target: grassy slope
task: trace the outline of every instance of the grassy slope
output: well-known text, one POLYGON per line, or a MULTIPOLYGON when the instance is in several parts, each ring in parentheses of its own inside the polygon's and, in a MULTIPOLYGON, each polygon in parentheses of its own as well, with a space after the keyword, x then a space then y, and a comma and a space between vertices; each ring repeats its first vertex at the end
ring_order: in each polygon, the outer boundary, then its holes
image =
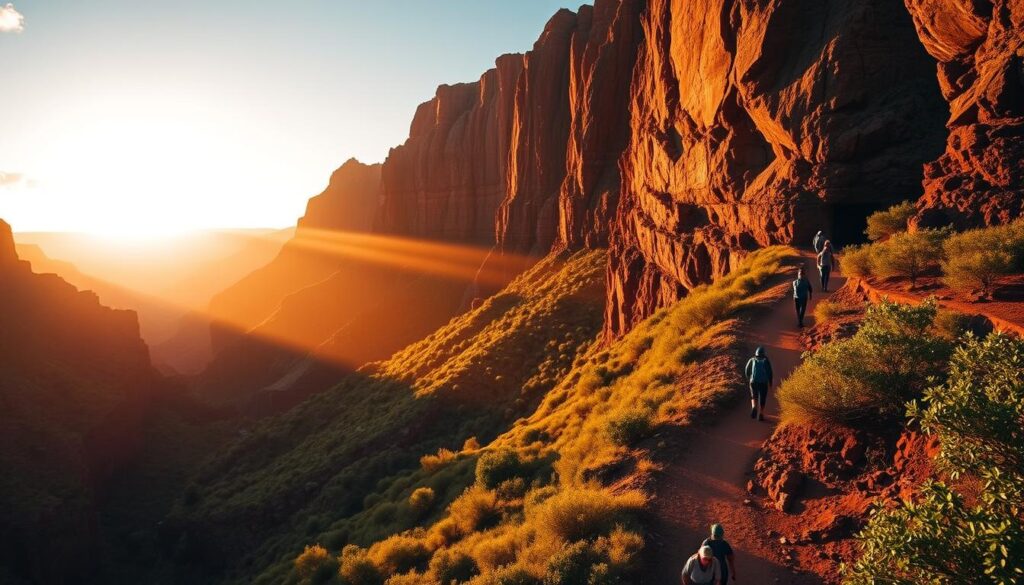
MULTIPOLYGON (((420 481, 420 457, 443 448, 459 449, 470 436, 486 443, 532 410, 598 336, 603 308, 604 252, 598 251, 545 259, 479 308, 450 322, 436 333, 402 351, 386 362, 373 364, 283 416, 268 421, 206 464, 168 521, 181 559, 223 571, 227 581, 247 582, 262 573, 264 582, 278 582, 303 544, 311 540, 367 543, 412 526, 420 520, 396 503, 407 486, 420 481)), ((430 478, 440 501, 451 500, 472 481, 472 463, 450 466, 430 478)))
MULTIPOLYGON (((738 376, 735 348, 740 325, 737 313, 765 298, 756 293, 766 289, 795 255, 791 249, 775 248, 756 253, 734 273, 711 286, 699 288, 682 301, 659 312, 606 349, 595 343, 575 359, 573 367, 546 395, 532 415, 520 419, 483 449, 472 444, 457 452, 444 451, 423 460, 421 469, 393 484, 380 486, 383 491, 341 531, 307 539, 325 546, 318 560, 329 570, 339 562, 332 559, 347 542, 366 546, 372 533, 383 536, 402 524, 381 523, 391 508, 404 515, 404 525, 423 527, 377 542, 364 551, 350 548, 340 563, 343 578, 353 583, 355 568, 372 565, 377 578, 396 575, 391 582, 430 583, 442 579, 443 560, 461 558, 481 574, 472 583, 533 582, 546 574, 555 583, 613 573, 627 579, 636 567, 643 494, 632 489, 658 468, 657 452, 666 434, 686 427, 696 417, 735 395, 738 376), (413 491, 429 487, 440 497, 417 518, 410 508, 413 491), (566 568, 565 551, 582 549, 579 560, 590 573, 572 573, 566 568), (455 493, 472 481, 476 484, 445 508, 455 493)), ((422 364, 423 372, 436 372, 420 347, 414 345, 401 355, 403 364, 422 364)), ((486 368, 503 373, 507 371, 501 362, 476 361, 470 348, 465 375, 486 368)), ((443 338, 456 348, 473 346, 448 329, 423 342, 425 348, 443 338)), ((428 392, 436 381, 420 381, 419 388, 428 392)), ((285 576, 286 566, 278 566, 273 577, 285 576)), ((551 353, 563 353, 555 343, 548 343, 551 353)), ((300 582, 300 575, 293 572, 291 582, 300 582)), ((560 328, 573 325, 546 323, 560 328)), ((304 560, 315 562, 312 552, 304 560)))

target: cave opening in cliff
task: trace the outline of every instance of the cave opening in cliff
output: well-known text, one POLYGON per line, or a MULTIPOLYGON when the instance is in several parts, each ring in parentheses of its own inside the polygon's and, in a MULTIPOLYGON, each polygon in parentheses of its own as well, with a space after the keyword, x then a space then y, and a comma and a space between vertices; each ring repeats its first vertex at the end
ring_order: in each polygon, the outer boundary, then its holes
POLYGON ((868 216, 889 206, 885 203, 874 202, 868 203, 833 205, 831 221, 832 231, 828 235, 836 248, 841 248, 845 246, 862 244, 868 241, 865 231, 868 216))

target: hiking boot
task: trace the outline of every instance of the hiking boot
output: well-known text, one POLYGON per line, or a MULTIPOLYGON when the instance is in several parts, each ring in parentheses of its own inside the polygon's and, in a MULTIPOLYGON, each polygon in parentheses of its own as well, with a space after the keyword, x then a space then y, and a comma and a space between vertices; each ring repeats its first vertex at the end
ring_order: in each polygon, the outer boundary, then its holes
POLYGON ((751 409, 750 418, 753 419, 757 416, 757 412, 756 407, 755 407, 751 409))

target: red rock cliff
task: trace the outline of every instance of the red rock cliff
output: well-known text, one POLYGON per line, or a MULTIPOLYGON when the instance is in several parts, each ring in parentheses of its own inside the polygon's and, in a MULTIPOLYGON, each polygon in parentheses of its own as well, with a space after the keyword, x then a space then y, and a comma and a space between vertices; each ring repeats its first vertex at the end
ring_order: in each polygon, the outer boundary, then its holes
POLYGON ((365 165, 352 157, 332 173, 328 185, 322 193, 313 197, 308 201, 305 215, 298 222, 298 229, 316 229, 363 232, 369 231, 379 207, 379 194, 382 164, 365 165))
POLYGON ((609 335, 621 334, 656 308, 680 298, 687 289, 727 272, 744 252, 760 245, 808 241, 820 227, 842 240, 858 235, 840 233, 869 211, 920 194, 921 166, 941 151, 945 110, 931 60, 918 40, 910 17, 903 6, 890 0, 839 1, 777 0, 756 3, 725 0, 651 0, 643 17, 644 37, 634 74, 630 142, 622 159, 622 192, 612 239, 606 327, 609 335))
POLYGON ((973 1, 969 0, 906 0, 906 7, 912 15, 922 44, 938 62, 938 79, 943 95, 950 103, 949 132, 945 154, 926 166, 924 181, 925 192, 919 203, 918 225, 931 226, 951 224, 961 228, 1007 222, 1022 215, 1024 211, 1024 101, 1024 0, 973 1))
POLYGON ((504 195, 516 81, 524 68, 521 55, 507 55, 497 59, 495 68, 485 72, 477 82, 439 86, 435 98, 419 106, 412 121, 409 138, 404 144, 391 150, 382 170, 382 203, 375 231, 415 238, 451 241, 489 246, 494 241, 494 214, 504 195))

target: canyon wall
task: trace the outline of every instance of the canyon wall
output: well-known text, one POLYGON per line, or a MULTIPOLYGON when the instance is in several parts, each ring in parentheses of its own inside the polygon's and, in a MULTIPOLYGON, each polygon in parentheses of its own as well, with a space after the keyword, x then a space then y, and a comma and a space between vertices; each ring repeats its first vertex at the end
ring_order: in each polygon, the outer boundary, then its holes
MULTIPOLYGON (((917 225, 993 223, 1018 216, 1021 210, 1021 1, 845 0, 601 0, 590 6, 556 12, 526 55, 504 55, 475 82, 440 86, 433 98, 416 109, 407 142, 391 150, 375 188, 371 169, 351 160, 332 177, 332 186, 359 170, 360 178, 313 199, 301 226, 360 232, 360 227, 336 223, 351 214, 346 197, 360 200, 358 218, 376 210, 370 233, 399 241, 426 240, 463 246, 489 256, 481 271, 503 274, 482 288, 481 279, 462 274, 417 293, 460 296, 435 302, 430 324, 439 323, 497 288, 524 265, 554 249, 610 247, 605 335, 615 337, 657 309, 685 296, 687 290, 723 274, 753 248, 778 243, 805 245, 820 228, 840 246, 860 242, 866 215, 900 201, 920 198, 917 225), (521 262, 493 267, 512 257, 521 262)), ((383 271, 369 265, 368 251, 360 259, 330 257, 292 245, 269 267, 254 274, 215 302, 224 310, 248 313, 232 327, 286 336, 307 330, 318 339, 370 313, 350 304, 313 320, 298 310, 316 299, 335 299, 360 283, 361 274, 376 274, 361 290, 368 302, 392 297, 373 291, 424 269, 397 262, 383 271)), ((383 342, 370 354, 381 357, 398 346, 383 342)))
POLYGON ((629 126, 625 115, 639 31, 640 0, 600 0, 593 6, 582 6, 578 13, 563 9, 551 18, 529 53, 504 55, 477 82, 440 86, 434 98, 417 108, 406 143, 391 150, 382 172, 382 205, 375 232, 498 248, 505 253, 542 257, 557 243, 574 247, 604 244, 618 195, 618 159, 626 142, 629 126))
POLYGON ((0 419, 0 523, 0 574, 34 583, 86 582, 97 566, 97 499, 110 475, 130 460, 142 443, 145 418, 160 380, 150 364, 148 349, 140 337, 136 313, 102 307, 95 293, 78 290, 54 274, 35 274, 17 255, 10 227, 0 219, 0 402, 4 411, 0 419))
POLYGON ((918 205, 917 225, 928 227, 953 224, 960 229, 1006 222, 1021 216, 1024 211, 1024 106, 1024 0, 906 0, 906 7, 912 15, 922 44, 938 63, 937 76, 940 87, 950 109, 948 138, 945 153, 925 166, 924 193, 918 205))
POLYGON ((643 17, 644 38, 635 70, 630 110, 631 140, 622 158, 622 198, 616 216, 610 257, 606 334, 618 335, 655 310, 685 295, 686 290, 727 272, 743 254, 755 247, 779 243, 808 244, 815 231, 822 228, 842 245, 856 240, 867 212, 920 195, 921 166, 941 152, 946 112, 931 60, 918 40, 910 15, 900 3, 889 0, 838 1, 780 0, 753 3, 728 0, 651 0, 643 17))

